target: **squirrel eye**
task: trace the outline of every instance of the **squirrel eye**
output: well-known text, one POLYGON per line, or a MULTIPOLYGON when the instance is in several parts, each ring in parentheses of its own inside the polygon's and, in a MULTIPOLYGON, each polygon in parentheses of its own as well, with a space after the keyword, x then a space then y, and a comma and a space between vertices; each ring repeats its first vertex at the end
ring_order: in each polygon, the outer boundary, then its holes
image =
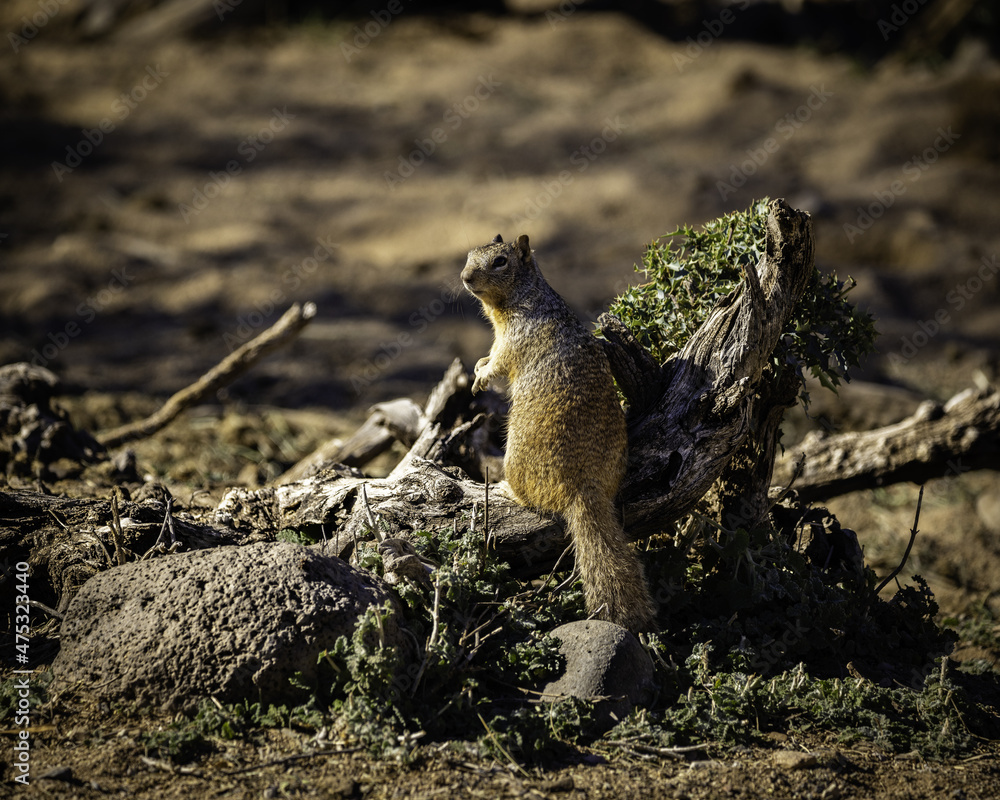
POLYGON ((494 259, 491 266, 496 267, 501 267, 507 264, 507 257, 502 255, 495 258, 494 259))

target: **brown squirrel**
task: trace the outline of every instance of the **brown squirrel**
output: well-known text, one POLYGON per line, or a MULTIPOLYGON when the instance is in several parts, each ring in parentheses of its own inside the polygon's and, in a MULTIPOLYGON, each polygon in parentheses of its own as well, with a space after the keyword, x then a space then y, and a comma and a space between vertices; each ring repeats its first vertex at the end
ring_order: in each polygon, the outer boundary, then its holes
POLYGON ((515 498, 521 505, 563 514, 573 540, 589 613, 637 632, 655 629, 655 610, 638 557, 628 544, 613 502, 625 473, 627 440, 625 420, 606 355, 599 344, 542 276, 525 234, 513 244, 504 242, 499 234, 488 244, 471 250, 461 276, 467 290, 480 300, 496 334, 489 356, 476 363, 473 393, 486 388, 494 377, 506 377, 511 401, 504 466, 505 478, 515 498))

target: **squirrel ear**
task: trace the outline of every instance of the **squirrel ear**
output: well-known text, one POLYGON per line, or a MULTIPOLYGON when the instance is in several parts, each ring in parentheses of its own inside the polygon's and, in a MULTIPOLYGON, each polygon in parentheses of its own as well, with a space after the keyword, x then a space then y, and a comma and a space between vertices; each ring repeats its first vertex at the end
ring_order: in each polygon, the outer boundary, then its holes
POLYGON ((530 260, 531 254, 528 235, 523 234, 518 237, 516 242, 516 246, 523 260, 526 261, 530 260))
POLYGON ((492 243, 504 243, 500 234, 497 234, 495 238, 492 241, 492 243))

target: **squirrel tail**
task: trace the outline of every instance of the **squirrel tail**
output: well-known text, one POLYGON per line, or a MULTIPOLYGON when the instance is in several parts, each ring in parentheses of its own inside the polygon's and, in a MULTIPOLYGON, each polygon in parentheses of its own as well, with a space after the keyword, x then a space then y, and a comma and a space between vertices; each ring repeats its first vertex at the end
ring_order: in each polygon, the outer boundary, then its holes
POLYGON ((576 548, 576 560, 582 576, 587 609, 599 618, 619 624, 635 633, 656 630, 656 610, 646 582, 643 569, 637 555, 629 545, 611 500, 589 493, 576 496, 564 513, 576 548))

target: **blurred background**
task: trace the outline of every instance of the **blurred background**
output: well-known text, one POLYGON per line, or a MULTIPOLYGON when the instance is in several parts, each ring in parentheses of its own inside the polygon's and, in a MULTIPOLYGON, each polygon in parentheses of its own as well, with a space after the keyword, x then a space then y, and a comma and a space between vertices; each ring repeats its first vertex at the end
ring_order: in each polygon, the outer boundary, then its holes
POLYGON ((456 281, 467 250, 495 236, 529 234, 545 273, 581 315, 592 319, 632 280, 645 243, 684 223, 697 224, 765 195, 784 198, 815 216, 819 265, 859 280, 855 298, 878 315, 884 338, 863 376, 939 397, 970 384, 977 369, 994 380, 1000 327, 996 314, 1000 156, 1000 70, 997 65, 998 19, 996 4, 969 0, 639 2, 344 3, 312 0, 5 0, 0 11, 0 159, 0 363, 33 359, 81 388, 165 395, 187 384, 236 346, 270 325, 293 301, 316 300, 320 315, 301 341, 230 388, 228 397, 287 407, 356 408, 390 397, 425 393, 456 354, 472 364, 489 346, 490 332, 456 281))
MULTIPOLYGON (((632 281, 645 244, 683 224, 698 224, 764 196, 781 197, 814 215, 819 267, 858 280, 853 298, 878 318, 880 348, 839 396, 814 391, 816 417, 830 430, 886 424, 909 414, 919 402, 997 380, 1000 363, 1000 66, 997 4, 973 0, 677 0, 624 2, 325 2, 321 0, 3 0, 0 20, 0 363, 31 361, 59 374, 77 423, 96 431, 146 413, 276 320, 293 301, 316 301, 319 316, 294 345, 269 358, 157 441, 165 449, 144 451, 162 477, 203 486, 272 478, 329 434, 351 432, 373 402, 401 396, 422 400, 456 355, 470 366, 490 348, 491 332, 457 280, 467 251, 497 235, 528 234, 550 283, 589 321, 632 281)), ((941 481, 925 501, 922 522, 945 537, 920 540, 912 561, 953 604, 993 602, 1000 582, 1000 493, 995 472, 941 481)), ((914 486, 858 494, 835 505, 862 534, 871 559, 893 565, 913 515, 914 486)), ((788 423, 792 439, 816 421, 800 417, 788 423)))

